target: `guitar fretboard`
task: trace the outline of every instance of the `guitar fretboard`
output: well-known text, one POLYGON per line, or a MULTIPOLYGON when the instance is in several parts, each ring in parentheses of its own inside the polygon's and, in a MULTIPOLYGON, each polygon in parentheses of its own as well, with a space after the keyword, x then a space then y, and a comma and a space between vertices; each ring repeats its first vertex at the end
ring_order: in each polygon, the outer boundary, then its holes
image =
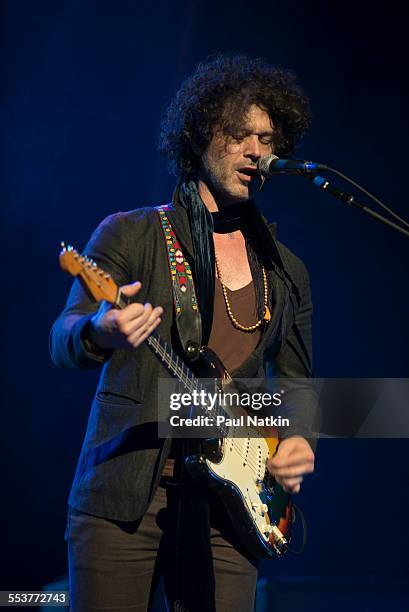
MULTIPOLYGON (((162 362, 175 378, 179 380, 187 391, 192 394, 195 390, 199 393, 204 392, 208 392, 205 387, 173 349, 160 335, 157 331, 153 331, 148 337, 146 341, 148 345, 154 353, 162 362)), ((127 297, 119 294, 117 301, 118 307, 122 309, 130 303, 127 297)), ((213 409, 213 413, 217 416, 223 416, 228 418, 228 415, 218 403, 213 409)), ((218 426, 214 425, 222 438, 228 436, 228 428, 222 425, 218 426)), ((207 406, 202 404, 198 407, 207 415, 207 406)))

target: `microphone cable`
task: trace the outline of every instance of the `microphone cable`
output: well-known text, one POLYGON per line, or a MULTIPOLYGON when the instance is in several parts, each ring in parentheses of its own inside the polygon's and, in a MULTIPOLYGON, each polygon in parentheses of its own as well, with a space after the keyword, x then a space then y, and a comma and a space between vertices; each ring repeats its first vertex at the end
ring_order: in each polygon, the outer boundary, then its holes
POLYGON ((327 166, 327 170, 337 175, 344 180, 349 183, 365 195, 371 199, 382 208, 388 212, 393 217, 404 225, 409 228, 409 223, 386 205, 373 194, 367 190, 358 183, 346 175, 339 171, 331 167, 327 166))

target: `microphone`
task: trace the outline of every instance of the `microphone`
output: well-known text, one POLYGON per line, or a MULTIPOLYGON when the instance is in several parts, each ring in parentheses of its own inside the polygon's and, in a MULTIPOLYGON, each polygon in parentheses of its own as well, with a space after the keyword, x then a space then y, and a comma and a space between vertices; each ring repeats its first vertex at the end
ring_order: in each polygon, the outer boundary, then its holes
POLYGON ((270 154, 262 157, 259 159, 257 167, 258 173, 264 178, 268 178, 280 174, 286 174, 290 175, 299 174, 311 174, 320 171, 324 171, 328 169, 326 165, 314 162, 302 160, 293 160, 281 159, 274 155, 270 154))

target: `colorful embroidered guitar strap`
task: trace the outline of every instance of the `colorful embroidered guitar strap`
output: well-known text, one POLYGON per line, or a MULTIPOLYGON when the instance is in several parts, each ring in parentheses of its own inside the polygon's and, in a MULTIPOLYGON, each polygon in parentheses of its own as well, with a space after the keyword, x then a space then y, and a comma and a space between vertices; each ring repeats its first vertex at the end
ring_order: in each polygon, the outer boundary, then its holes
POLYGON ((167 213, 173 210, 172 204, 167 204, 156 207, 159 217, 167 249, 169 269, 172 287, 177 326, 182 346, 189 359, 195 359, 198 355, 198 350, 201 344, 201 320, 191 268, 183 253, 181 246, 174 232, 167 213))

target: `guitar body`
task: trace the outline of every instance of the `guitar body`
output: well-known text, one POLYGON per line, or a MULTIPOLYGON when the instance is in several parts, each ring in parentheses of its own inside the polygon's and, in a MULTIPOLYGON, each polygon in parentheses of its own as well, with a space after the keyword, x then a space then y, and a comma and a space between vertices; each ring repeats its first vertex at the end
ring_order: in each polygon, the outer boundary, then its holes
MULTIPOLYGON (((233 427, 229 427, 227 437, 203 441, 203 454, 190 456, 185 459, 185 463, 191 475, 206 480, 208 485, 215 490, 225 505, 234 526, 243 544, 250 553, 257 558, 279 556, 284 553, 291 538, 291 527, 293 520, 293 510, 290 497, 267 471, 266 461, 274 455, 279 441, 277 437, 255 437, 253 429, 240 427, 240 438, 233 427)), ((231 379, 217 355, 205 346, 200 351, 200 356, 191 368, 202 378, 215 378, 227 382, 231 379)))

